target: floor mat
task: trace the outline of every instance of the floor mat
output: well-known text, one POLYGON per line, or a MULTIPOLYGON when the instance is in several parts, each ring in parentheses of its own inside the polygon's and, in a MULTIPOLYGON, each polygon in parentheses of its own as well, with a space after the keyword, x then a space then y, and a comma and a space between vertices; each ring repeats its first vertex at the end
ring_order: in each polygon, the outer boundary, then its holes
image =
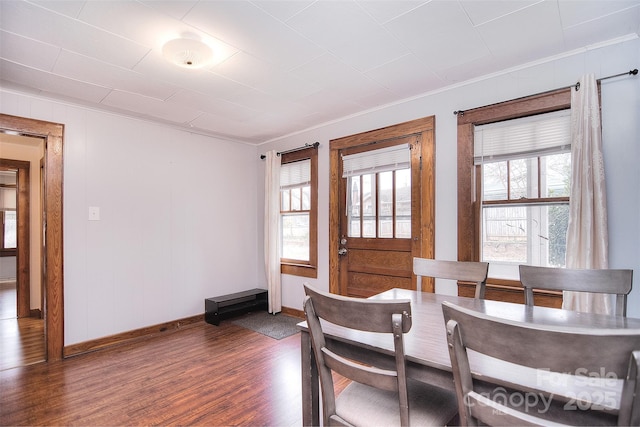
POLYGON ((231 320, 230 321, 235 324, 278 340, 288 337, 295 334, 299 331, 296 324, 304 320, 302 319, 280 313, 274 315, 264 311, 256 311, 231 320))

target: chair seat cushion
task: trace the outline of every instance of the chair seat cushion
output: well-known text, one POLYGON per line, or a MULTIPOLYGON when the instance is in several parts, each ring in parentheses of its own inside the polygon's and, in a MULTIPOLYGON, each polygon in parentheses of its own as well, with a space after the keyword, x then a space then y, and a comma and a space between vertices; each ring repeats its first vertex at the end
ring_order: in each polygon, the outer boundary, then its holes
MULTIPOLYGON (((343 419, 354 426, 395 426, 400 425, 399 405, 397 392, 381 390, 355 382, 351 382, 336 399, 336 413, 343 419)), ((454 392, 446 390, 420 382, 408 379, 408 390, 410 414, 410 424, 417 426, 425 426, 444 425, 453 419, 458 412, 456 396, 454 392)))

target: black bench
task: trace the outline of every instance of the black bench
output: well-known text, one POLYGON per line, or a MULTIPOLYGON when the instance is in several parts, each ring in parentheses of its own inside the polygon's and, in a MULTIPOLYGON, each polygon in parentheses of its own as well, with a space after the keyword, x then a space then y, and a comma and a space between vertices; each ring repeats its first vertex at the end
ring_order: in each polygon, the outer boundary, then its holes
POLYGON ((221 320, 234 316, 257 310, 268 310, 268 290, 256 288, 249 290, 205 299, 205 322, 218 326, 221 320))

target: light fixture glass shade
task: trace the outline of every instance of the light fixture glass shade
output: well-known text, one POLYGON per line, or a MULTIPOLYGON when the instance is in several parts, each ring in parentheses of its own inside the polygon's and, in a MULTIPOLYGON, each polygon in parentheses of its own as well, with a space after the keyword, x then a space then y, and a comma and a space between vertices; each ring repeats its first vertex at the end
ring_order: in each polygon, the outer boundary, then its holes
POLYGON ((180 38, 171 40, 164 45, 162 51, 165 58, 171 62, 181 67, 188 68, 200 68, 211 62, 213 58, 213 50, 206 44, 199 40, 188 38, 180 38))

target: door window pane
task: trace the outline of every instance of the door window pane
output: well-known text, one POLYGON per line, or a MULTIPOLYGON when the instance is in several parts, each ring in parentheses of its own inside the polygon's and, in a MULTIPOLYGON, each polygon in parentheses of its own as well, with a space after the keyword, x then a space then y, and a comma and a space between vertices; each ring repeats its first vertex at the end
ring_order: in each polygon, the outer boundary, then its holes
POLYGON ((378 201, 379 210, 378 227, 379 225, 378 237, 383 238, 393 238, 394 234, 393 225, 394 202, 393 173, 392 171, 378 173, 379 186, 378 201))
POLYGON ((361 211, 361 193, 360 188, 361 180, 361 176, 356 176, 347 178, 347 215, 349 219, 348 224, 348 237, 360 237, 361 211))
POLYGON ((396 226, 396 238, 411 238, 411 169, 395 170, 395 204, 396 226))
POLYGON ((353 237, 378 238, 411 238, 411 168, 347 177, 347 194, 348 236, 353 237))
POLYGON ((362 231, 363 237, 376 238, 376 184, 375 175, 367 174, 362 176, 362 185, 363 191, 362 195, 363 213, 363 227, 362 231))

